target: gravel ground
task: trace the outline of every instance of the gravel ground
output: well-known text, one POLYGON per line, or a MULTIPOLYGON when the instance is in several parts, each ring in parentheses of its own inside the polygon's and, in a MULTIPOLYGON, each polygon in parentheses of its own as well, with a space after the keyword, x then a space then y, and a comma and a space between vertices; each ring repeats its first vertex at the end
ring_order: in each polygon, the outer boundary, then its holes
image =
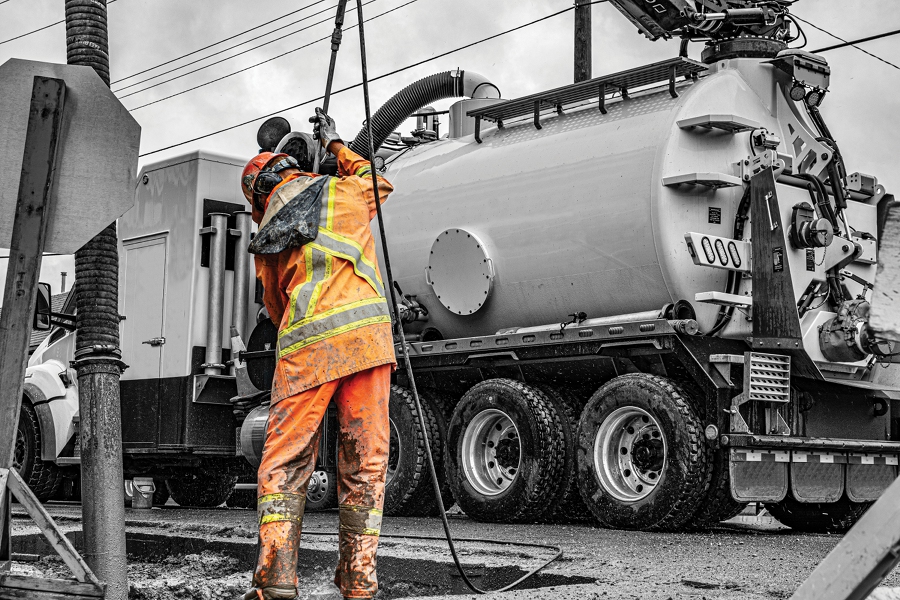
MULTIPOLYGON (((457 514, 450 520, 455 536, 559 545, 565 554, 543 572, 555 578, 549 586, 488 596, 505 599, 563 599, 596 600, 641 598, 649 600, 706 599, 764 600, 787 598, 840 539, 837 535, 796 534, 769 518, 743 517, 707 532, 684 534, 649 533, 607 530, 587 526, 479 524, 457 514)), ((132 561, 129 567, 132 600, 237 598, 248 586, 251 571, 232 556, 205 552, 167 557, 158 562, 132 561)), ((253 546, 256 532, 254 511, 221 509, 201 510, 170 507, 145 511, 127 510, 128 531, 228 541, 253 546)), ((443 575, 449 572, 446 542, 398 540, 389 535, 443 535, 437 519, 385 518, 380 555, 383 559, 433 560, 443 575)), ((528 570, 552 553, 547 551, 477 542, 460 542, 462 561, 489 568, 517 564, 528 570)), ((385 598, 419 597, 442 598, 475 598, 472 594, 442 595, 438 586, 410 580, 381 570, 385 598)), ((334 562, 300 569, 301 587, 309 599, 339 599, 331 582, 334 562)), ((336 532, 337 513, 308 514, 304 525, 307 532, 336 532)), ((60 524, 77 527, 81 510, 76 506, 50 505, 51 512, 60 524)), ((48 576, 63 575, 65 568, 56 558, 45 558, 38 562, 19 565, 23 569, 36 569, 48 576)), ((334 536, 306 535, 303 548, 334 552, 336 545, 334 536)), ((894 571, 882 585, 900 587, 900 575, 894 571)), ((14 533, 25 533, 27 522, 14 518, 14 533)))

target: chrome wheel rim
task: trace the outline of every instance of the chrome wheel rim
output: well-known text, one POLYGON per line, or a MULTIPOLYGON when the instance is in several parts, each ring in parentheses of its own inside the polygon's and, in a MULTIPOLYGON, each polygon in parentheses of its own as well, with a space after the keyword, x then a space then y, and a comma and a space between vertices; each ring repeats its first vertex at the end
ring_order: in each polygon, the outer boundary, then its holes
POLYGON ((307 492, 307 500, 314 502, 321 502, 326 496, 328 492, 329 486, 333 484, 330 479, 330 475, 325 471, 315 471, 311 476, 307 492))
POLYGON ((667 463, 667 444, 662 429, 653 415, 638 407, 629 406, 616 409, 602 423, 595 438, 594 451, 594 464, 601 485, 606 493, 616 499, 625 502, 636 502, 648 496, 657 486, 667 463))
POLYGON ((508 489, 514 480, 521 466, 521 446, 518 429, 507 414, 497 409, 488 409, 476 414, 464 432, 462 442, 462 466, 466 479, 478 493, 488 496, 498 495, 508 489))
POLYGON ((389 452, 387 469, 385 481, 386 485, 392 481, 398 472, 403 450, 401 440, 396 426, 393 419, 389 419, 390 425, 389 452))

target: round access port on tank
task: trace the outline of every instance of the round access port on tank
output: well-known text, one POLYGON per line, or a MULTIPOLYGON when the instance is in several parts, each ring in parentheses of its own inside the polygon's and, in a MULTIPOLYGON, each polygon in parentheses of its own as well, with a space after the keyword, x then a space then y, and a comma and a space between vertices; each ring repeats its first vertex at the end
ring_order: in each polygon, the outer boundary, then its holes
POLYGON ((462 229, 453 228, 446 230, 439 235, 432 246, 426 271, 426 279, 440 302, 450 311, 460 315, 468 315, 477 312, 487 301, 491 293, 495 274, 493 263, 483 242, 475 234, 462 229))

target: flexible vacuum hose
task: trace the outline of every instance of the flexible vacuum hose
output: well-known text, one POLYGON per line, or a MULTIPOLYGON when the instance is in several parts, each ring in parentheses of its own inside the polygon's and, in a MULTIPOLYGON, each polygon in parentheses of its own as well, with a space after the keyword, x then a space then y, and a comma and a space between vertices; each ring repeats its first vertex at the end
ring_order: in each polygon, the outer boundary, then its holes
MULTIPOLYGON (((457 70, 438 73, 421 79, 411 84, 390 98, 372 117, 371 129, 373 138, 372 146, 376 152, 391 133, 397 129, 407 118, 422 108, 441 99, 467 96, 472 98, 481 97, 499 97, 499 89, 485 78, 475 73, 457 70), (497 96, 488 96, 493 93, 497 96)), ((365 124, 350 145, 350 149, 369 160, 369 127, 365 124)))

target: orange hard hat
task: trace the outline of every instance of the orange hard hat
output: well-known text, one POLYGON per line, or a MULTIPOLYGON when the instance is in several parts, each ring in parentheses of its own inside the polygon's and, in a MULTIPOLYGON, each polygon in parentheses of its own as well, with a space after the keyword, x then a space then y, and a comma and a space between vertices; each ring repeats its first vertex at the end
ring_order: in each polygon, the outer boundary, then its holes
POLYGON ((287 155, 268 152, 262 152, 250 160, 244 168, 241 178, 241 187, 246 199, 251 205, 255 205, 254 198, 256 194, 254 190, 257 177, 262 170, 275 159, 287 155))

